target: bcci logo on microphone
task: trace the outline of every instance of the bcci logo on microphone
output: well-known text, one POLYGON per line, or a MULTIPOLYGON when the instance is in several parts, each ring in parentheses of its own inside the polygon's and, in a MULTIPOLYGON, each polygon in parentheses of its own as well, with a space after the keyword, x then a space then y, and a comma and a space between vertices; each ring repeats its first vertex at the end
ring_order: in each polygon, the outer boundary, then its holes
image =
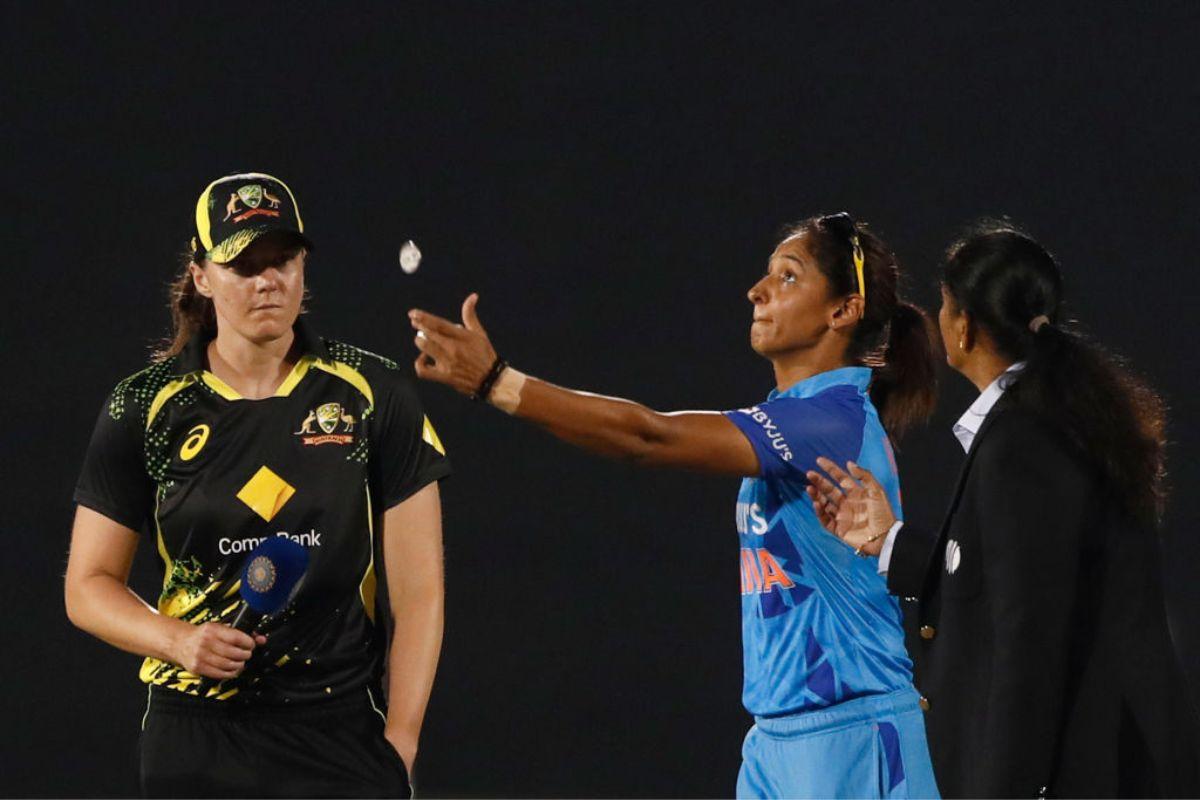
POLYGON ((299 436, 304 445, 340 444, 344 445, 352 443, 354 439, 353 433, 356 423, 355 417, 345 411, 339 403, 325 403, 310 411, 295 434, 299 436), (319 432, 313 428, 315 424, 319 428, 319 432))
POLYGON ((246 571, 247 581, 251 589, 259 593, 265 593, 273 587, 276 579, 276 569, 274 564, 269 558, 260 555, 253 560, 246 571))

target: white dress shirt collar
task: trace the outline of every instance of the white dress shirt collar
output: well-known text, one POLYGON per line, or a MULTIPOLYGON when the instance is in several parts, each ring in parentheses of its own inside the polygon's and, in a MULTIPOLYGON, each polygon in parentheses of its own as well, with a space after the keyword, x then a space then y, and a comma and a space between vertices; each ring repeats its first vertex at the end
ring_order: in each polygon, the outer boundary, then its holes
POLYGON ((1018 372, 1025 366, 1024 360, 1013 364, 990 384, 983 391, 953 426, 953 432, 965 451, 968 452, 985 418, 1010 384, 1013 373, 1018 372))

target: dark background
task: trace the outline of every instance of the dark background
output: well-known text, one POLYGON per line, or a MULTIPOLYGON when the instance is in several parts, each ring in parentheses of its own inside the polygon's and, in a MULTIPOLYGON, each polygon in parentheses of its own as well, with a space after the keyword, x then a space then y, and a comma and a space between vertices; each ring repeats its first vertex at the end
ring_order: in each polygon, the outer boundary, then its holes
MULTIPOLYGON (((1074 314, 1154 381, 1171 402, 1173 498, 1165 536, 1176 631, 1194 679, 1199 678, 1197 500, 1196 296, 1198 16, 1188 2, 1050 10, 1004 2, 951 5, 835 3, 673 6, 606 3, 588 7, 483 4, 425 7, 225 3, 4 7, 3 392, 3 667, 0 793, 106 796, 136 793, 136 738, 145 699, 135 659, 70 627, 60 601, 75 478, 100 403, 117 380, 138 369, 166 326, 165 287, 191 231, 193 200, 210 179, 237 169, 273 172, 291 184, 318 249, 309 272, 313 324, 328 334, 411 362, 406 309, 416 304, 451 315, 471 289, 499 349, 523 370, 561 383, 634 398, 659 408, 732 408, 756 402, 772 387, 771 369, 748 349, 748 288, 762 270, 781 224, 823 210, 848 209, 884 233, 908 265, 911 297, 932 305, 938 254, 962 223, 981 214, 1011 214, 1061 258, 1074 314), (396 248, 413 237, 427 256, 417 276, 400 273, 396 248)), ((457 467, 444 491, 448 572, 447 638, 422 742, 419 783, 425 796, 729 796, 748 719, 740 707, 739 578, 733 522, 737 480, 636 470, 586 456, 498 413, 426 384, 420 390, 457 467)), ((966 380, 947 374, 937 419, 905 440, 899 453, 908 517, 938 520, 962 453, 947 428, 974 396, 966 380)), ((152 597, 160 569, 151 546, 140 548, 135 586, 152 597)))

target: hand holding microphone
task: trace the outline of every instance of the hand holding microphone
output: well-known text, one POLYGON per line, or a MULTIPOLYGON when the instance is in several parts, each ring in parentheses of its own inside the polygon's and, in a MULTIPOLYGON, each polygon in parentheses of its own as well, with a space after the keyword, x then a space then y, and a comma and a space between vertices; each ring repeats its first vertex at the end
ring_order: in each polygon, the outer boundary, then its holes
POLYGON ((222 680, 234 677, 242 671, 255 646, 264 644, 267 638, 259 634, 252 635, 223 623, 210 622, 195 626, 190 625, 175 646, 176 656, 174 660, 188 672, 206 679, 222 680))
POLYGON ((231 624, 211 622, 200 625, 183 641, 179 663, 191 673, 202 676, 198 689, 200 696, 206 696, 217 681, 235 677, 242 672, 256 645, 265 644, 267 640, 257 629, 270 616, 283 610, 290 604, 299 589, 308 566, 308 552, 303 546, 285 537, 267 537, 248 554, 242 572, 239 591, 242 600, 231 624))

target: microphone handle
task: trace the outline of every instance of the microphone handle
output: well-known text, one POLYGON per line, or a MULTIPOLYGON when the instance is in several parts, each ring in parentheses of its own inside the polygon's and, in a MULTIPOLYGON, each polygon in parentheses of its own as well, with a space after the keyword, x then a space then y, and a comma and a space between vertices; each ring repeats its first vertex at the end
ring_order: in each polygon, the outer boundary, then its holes
POLYGON ((257 617, 250 612, 250 607, 246 601, 243 599, 231 624, 232 627, 244 633, 250 633, 261 620, 261 614, 257 617))
MULTIPOLYGON (((252 634, 262 620, 262 616, 252 612, 247 602, 242 600, 230 626, 244 633, 252 634)), ((205 697, 209 690, 219 681, 209 677, 202 677, 198 686, 199 697, 205 697)))

